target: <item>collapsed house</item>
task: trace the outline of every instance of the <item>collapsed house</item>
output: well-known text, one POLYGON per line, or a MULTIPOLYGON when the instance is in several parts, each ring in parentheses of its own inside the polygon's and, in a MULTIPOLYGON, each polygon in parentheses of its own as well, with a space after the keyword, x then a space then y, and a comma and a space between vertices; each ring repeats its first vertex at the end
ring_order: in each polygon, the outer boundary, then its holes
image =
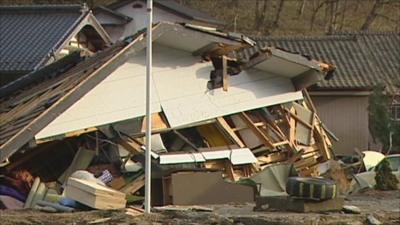
MULTIPOLYGON (((153 78, 152 127, 153 185, 152 189, 153 205, 178 204, 207 204, 253 201, 254 187, 239 183, 247 178, 259 183, 257 175, 275 165, 292 165, 299 176, 317 176, 326 171, 321 165, 333 158, 331 147, 331 134, 318 117, 316 110, 305 89, 321 80, 334 71, 334 67, 300 55, 273 48, 264 48, 248 58, 239 58, 235 52, 251 47, 255 43, 243 35, 223 33, 213 29, 185 24, 159 23, 153 26, 153 78)), ((144 154, 145 106, 145 81, 146 67, 145 60, 146 32, 141 32, 90 57, 72 54, 0 90, 1 101, 0 128, 0 159, 5 173, 21 170, 30 172, 36 179, 28 179, 31 186, 36 187, 34 197, 28 198, 25 207, 44 206, 57 203, 59 199, 46 194, 61 195, 63 189, 66 196, 93 208, 114 208, 124 205, 123 196, 127 195, 128 202, 137 202, 142 200, 144 154), (75 175, 81 170, 86 170, 98 177, 111 189, 89 184, 79 179, 86 175, 75 175), (107 205, 107 199, 113 199, 116 205, 107 205)), ((278 179, 265 181, 264 187, 276 183, 275 193, 285 188, 278 179)), ((285 174, 290 171, 285 167, 285 174)))

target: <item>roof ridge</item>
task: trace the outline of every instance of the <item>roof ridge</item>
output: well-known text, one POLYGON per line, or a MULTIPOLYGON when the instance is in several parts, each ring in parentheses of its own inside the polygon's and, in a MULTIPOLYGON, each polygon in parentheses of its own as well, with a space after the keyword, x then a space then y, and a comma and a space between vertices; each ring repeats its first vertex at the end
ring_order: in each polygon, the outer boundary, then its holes
POLYGON ((302 41, 300 40, 309 41, 316 41, 335 40, 355 40, 356 37, 347 35, 346 36, 340 35, 330 35, 312 36, 300 35, 297 35, 293 36, 275 36, 255 37, 251 38, 256 41, 275 41, 273 40, 282 41, 302 41))
POLYGON ((288 35, 268 36, 264 36, 252 37, 253 40, 260 41, 272 41, 276 40, 285 41, 294 41, 305 40, 309 41, 328 40, 354 40, 358 37, 357 36, 380 35, 400 35, 400 31, 345 31, 341 32, 336 32, 331 34, 317 35, 288 35))
POLYGON ((41 5, 8 5, 0 6, 0 11, 1 9, 3 13, 6 12, 30 12, 32 11, 37 12, 38 10, 42 11, 46 11, 51 10, 52 12, 55 11, 60 11, 65 12, 65 10, 72 11, 78 11, 85 12, 89 10, 86 4, 43 4, 41 5))
POLYGON ((366 31, 346 31, 334 32, 333 35, 400 35, 400 31, 374 31, 368 30, 366 31))

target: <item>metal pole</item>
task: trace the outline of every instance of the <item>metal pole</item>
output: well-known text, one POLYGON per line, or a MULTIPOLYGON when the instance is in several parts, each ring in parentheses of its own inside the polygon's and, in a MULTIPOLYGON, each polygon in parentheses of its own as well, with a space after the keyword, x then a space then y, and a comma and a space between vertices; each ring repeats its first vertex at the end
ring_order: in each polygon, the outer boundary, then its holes
POLYGON ((148 23, 147 30, 147 37, 146 41, 147 43, 146 54, 147 58, 146 81, 146 141, 145 146, 146 144, 145 159, 145 200, 144 204, 145 208, 145 213, 151 213, 151 128, 151 92, 152 70, 152 20, 153 20, 152 16, 153 0, 147 0, 148 23))

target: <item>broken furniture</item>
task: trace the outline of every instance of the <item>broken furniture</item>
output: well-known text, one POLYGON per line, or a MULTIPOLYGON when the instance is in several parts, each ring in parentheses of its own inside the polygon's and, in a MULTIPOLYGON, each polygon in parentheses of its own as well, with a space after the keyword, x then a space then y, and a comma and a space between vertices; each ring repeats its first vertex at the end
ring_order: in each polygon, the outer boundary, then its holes
POLYGON ((253 186, 231 183, 223 181, 221 172, 199 171, 189 171, 187 172, 180 172, 174 173, 167 177, 163 178, 164 201, 164 205, 174 204, 175 205, 192 205, 242 203, 249 203, 254 201, 255 190, 253 186))

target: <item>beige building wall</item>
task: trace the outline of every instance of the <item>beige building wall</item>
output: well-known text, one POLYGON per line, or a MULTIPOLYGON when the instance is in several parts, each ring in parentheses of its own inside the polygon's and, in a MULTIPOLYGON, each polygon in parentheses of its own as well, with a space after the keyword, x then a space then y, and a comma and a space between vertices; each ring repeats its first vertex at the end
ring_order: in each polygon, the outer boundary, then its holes
POLYGON ((369 137, 368 120, 368 113, 367 109, 368 105, 368 96, 314 96, 312 98, 317 109, 320 117, 323 123, 339 138, 339 142, 334 142, 334 150, 335 154, 354 154, 354 149, 357 148, 362 151, 367 150, 368 148, 369 137))

